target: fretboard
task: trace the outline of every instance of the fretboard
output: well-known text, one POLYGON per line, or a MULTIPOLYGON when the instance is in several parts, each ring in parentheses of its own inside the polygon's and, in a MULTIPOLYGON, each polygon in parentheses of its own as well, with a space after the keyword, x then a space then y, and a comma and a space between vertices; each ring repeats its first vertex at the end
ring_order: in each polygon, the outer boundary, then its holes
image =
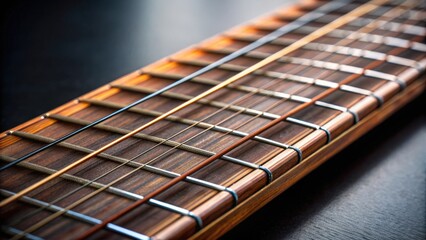
POLYGON ((158 239, 216 238, 220 236, 338 152, 367 132, 421 93, 425 86, 423 74, 426 66, 425 14, 416 1, 388 1, 357 2, 314 2, 279 10, 272 14, 231 30, 141 69, 6 132, 0 136, 1 183, 0 190, 2 221, 1 235, 8 238, 51 239, 111 238, 158 239))

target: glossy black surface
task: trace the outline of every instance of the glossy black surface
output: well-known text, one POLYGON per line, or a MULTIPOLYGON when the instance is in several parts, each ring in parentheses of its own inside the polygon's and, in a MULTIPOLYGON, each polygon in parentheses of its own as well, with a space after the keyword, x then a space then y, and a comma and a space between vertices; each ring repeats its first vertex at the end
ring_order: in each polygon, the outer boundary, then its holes
MULTIPOLYGON (((275 8, 281 5, 280 1, 257 1, 253 0, 225 1, 194 0, 152 1, 127 0, 123 1, 14 1, 8 4, 2 3, 2 32, 1 129, 5 130, 41 114, 138 68, 275 8)), ((319 168, 226 235, 224 239, 387 239, 424 239, 426 235, 426 208, 425 204, 426 186, 426 127, 424 109, 425 99, 424 95, 391 119, 319 168)))

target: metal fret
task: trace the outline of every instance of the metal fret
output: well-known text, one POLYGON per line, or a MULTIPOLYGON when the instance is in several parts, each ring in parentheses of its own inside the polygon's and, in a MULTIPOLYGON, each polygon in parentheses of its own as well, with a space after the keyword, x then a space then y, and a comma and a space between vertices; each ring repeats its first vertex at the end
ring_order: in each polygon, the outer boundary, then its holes
MULTIPOLYGON (((244 137, 249 134, 238 130, 236 130, 221 126, 212 124, 206 122, 198 121, 186 118, 179 117, 172 115, 165 119, 167 120, 177 122, 189 125, 193 125, 194 127, 198 127, 211 130, 228 134, 240 137, 244 137)), ((121 105, 109 102, 90 99, 80 99, 81 102, 92 104, 96 106, 100 106, 112 108, 120 108, 121 105)), ((133 112, 154 117, 159 116, 164 113, 160 112, 138 108, 129 109, 129 112, 133 112)), ((260 136, 254 136, 253 140, 263 143, 271 144, 270 140, 260 136)), ((286 144, 282 144, 279 148, 284 146, 291 147, 286 144)), ((276 147, 276 142, 272 144, 276 147)), ((269 115, 272 116, 273 114, 269 115)))
MULTIPOLYGON (((267 112, 240 106, 212 100, 202 99, 198 101, 199 104, 208 105, 219 108, 226 108, 233 111, 240 111, 247 114, 261 117, 273 120, 280 117, 279 115, 267 112)), ((285 99, 300 103, 305 103, 311 101, 311 99, 301 96, 278 92, 257 88, 252 87, 248 87, 239 85, 238 91, 239 90, 255 93, 262 92, 264 95, 280 99, 285 99)), ((320 101, 316 101, 314 104, 320 107, 322 107, 343 112, 348 112, 352 114, 356 114, 345 107, 333 104, 320 101)), ((148 94, 156 90, 146 88, 124 85, 117 85, 115 84, 111 86, 120 89, 148 94)), ((185 101, 192 99, 193 97, 188 95, 168 92, 161 95, 173 99, 185 101)), ((354 117, 355 121, 358 119, 355 115, 354 117)))
POLYGON ((303 126, 314 129, 319 130, 321 130, 325 132, 327 139, 326 143, 328 144, 331 140, 331 134, 329 130, 323 126, 322 126, 305 121, 291 117, 287 117, 286 120, 286 121, 303 126))
MULTIPOLYGON (((396 37, 387 36, 383 36, 375 34, 359 32, 347 30, 340 29, 336 29, 326 35, 337 38, 355 40, 370 43, 375 43, 393 47, 407 48, 413 50, 422 52, 426 52, 426 44, 418 42, 408 40, 396 37)), ((294 31, 302 34, 308 34, 318 29, 315 27, 305 26, 294 31)))
MULTIPOLYGON (((204 156, 209 157, 215 155, 215 153, 210 151, 187 145, 175 142, 171 140, 162 139, 159 143, 166 144, 170 144, 170 146, 204 156)), ((263 170, 268 177, 269 180, 273 180, 269 177, 273 175, 272 174, 269 169, 263 167, 256 164, 225 155, 224 155, 219 158, 245 167, 255 169, 259 169, 263 170)), ((82 120, 55 114, 45 116, 53 119, 81 125, 85 125, 89 122, 82 120)), ((103 130, 120 134, 126 134, 132 131, 128 130, 114 127, 101 124, 93 127, 103 130)), ((286 149, 288 148, 291 149, 291 146, 274 141, 273 142, 274 146, 280 147, 286 149)), ((139 133, 132 136, 140 139, 149 140, 146 135, 139 133)), ((149 139, 157 141, 163 138, 161 138, 150 136, 149 139)), ((270 140, 265 138, 265 143, 271 144, 270 140)))
MULTIPOLYGON (((399 84, 402 91, 406 86, 405 82, 400 79, 396 76, 391 74, 384 73, 374 70, 365 69, 349 65, 330 62, 318 60, 309 59, 297 57, 288 57, 284 56, 276 62, 286 63, 290 63, 313 67, 326 69, 335 71, 339 71, 347 73, 367 76, 380 79, 381 80, 393 81, 399 84)), ((270 55, 268 53, 256 52, 252 51, 244 56, 258 59, 262 59, 270 55)), ((224 54, 229 51, 232 51, 232 49, 223 48, 219 50, 220 49, 213 49, 205 47, 201 49, 202 51, 224 54)))
MULTIPOLYGON (((414 68, 420 72, 424 71, 425 67, 422 63, 414 60, 397 56, 370 50, 368 50, 350 47, 319 43, 312 42, 305 45, 303 49, 313 50, 317 51, 326 52, 344 55, 358 57, 362 57, 368 59, 384 61, 395 64, 408 67, 414 68)), ((227 34, 226 36, 234 40, 252 42, 259 38, 253 35, 247 35, 243 36, 235 34, 227 34)), ((281 38, 270 42, 270 44, 282 46, 287 46, 293 43, 295 41, 290 39, 281 38)))
MULTIPOLYGON (((137 168, 166 177, 172 178, 179 177, 180 174, 170 171, 155 167, 147 164, 143 164, 123 158, 104 153, 100 153, 98 157, 118 163, 137 168)), ((223 191, 227 192, 232 196, 234 201, 234 205, 238 205, 238 195, 233 189, 203 180, 189 176, 184 179, 184 181, 214 190, 219 191, 223 191)), ((54 141, 54 139, 49 138, 38 135, 23 132, 19 131, 13 131, 12 135, 22 138, 40 142, 49 143, 54 141)), ((91 153, 95 150, 90 149, 66 142, 61 142, 58 146, 84 153, 91 153)), ((40 172, 48 174, 52 174, 54 170, 45 167, 30 163, 24 162, 19 165, 24 167, 40 172)), ((75 181, 79 181, 76 179, 71 175, 65 174, 61 176, 65 179, 75 181)), ((0 155, 0 159, 11 162, 11 158, 4 155, 0 155)))
MULTIPOLYGON (((406 20, 424 21, 426 19, 426 15, 423 11, 414 9, 406 9, 402 15, 398 16, 398 18, 402 18, 406 20)), ((345 5, 345 9, 351 9, 355 8, 359 6, 358 4, 350 3, 349 3, 345 5)), ((373 16, 379 17, 383 16, 376 12, 370 12, 369 14, 373 16)), ((395 5, 391 7, 389 6, 381 6, 378 8, 383 9, 392 9, 395 5)))
MULTIPOLYGON (((168 146, 173 147, 190 152, 204 156, 210 156, 216 154, 210 151, 199 148, 185 144, 182 144, 178 142, 161 138, 140 133, 133 136, 139 138, 157 143, 160 143, 168 146)), ((82 120, 64 116, 60 115, 53 114, 48 116, 48 117, 53 119, 75 124, 84 125, 89 122, 82 120)), ((270 140, 260 136, 256 136, 256 140, 262 143, 272 144, 274 146, 286 149, 289 148, 289 145, 270 140)), ((102 130, 120 134, 125 134, 131 131, 115 127, 103 125, 99 125, 97 128, 102 130)), ((222 132, 226 132, 232 133, 236 136, 244 137, 249 134, 244 132, 234 130, 227 128, 217 126, 217 129, 222 132)), ((240 162, 243 161, 225 155, 221 158, 228 161, 240 162)), ((249 165, 253 168, 258 168, 251 165, 249 165)))
MULTIPOLYGON (((266 70, 258 70, 252 73, 255 75, 262 76, 277 79, 279 79, 314 85, 327 88, 338 88, 343 91, 350 93, 373 97, 378 101, 379 107, 384 103, 383 99, 370 90, 360 88, 348 85, 340 85, 334 82, 322 79, 301 76, 287 73, 283 73, 274 71, 266 70)), ((180 64, 184 64, 196 66, 202 66, 210 64, 204 61, 198 60, 185 60, 173 58, 171 60, 180 64)), ((224 64, 219 67, 219 69, 223 70, 239 72, 244 70, 246 67, 238 65, 232 64, 224 64)))
MULTIPOLYGON (((127 191, 117 188, 111 186, 107 187, 103 184, 72 175, 68 174, 62 174, 61 178, 98 189, 105 188, 105 191, 128 199, 136 201, 144 198, 143 196, 127 191)), ((201 218, 187 210, 171 204, 156 200, 157 199, 150 199, 147 203, 152 206, 155 206, 174 213, 180 214, 184 216, 188 216, 194 219, 200 229, 202 227, 202 223, 201 218)), ((58 171, 53 169, 30 163, 25 162, 22 166, 32 170, 48 174, 52 174, 58 171)), ((8 162, 12 162, 15 158, 0 155, 0 159, 4 160, 8 162)), ((143 163, 139 165, 144 166, 143 163)))
MULTIPOLYGON (((280 92, 249 86, 232 84, 225 87, 227 88, 245 92, 250 93, 254 93, 260 95, 282 99, 303 99, 300 101, 305 102, 309 99, 299 96, 280 92)), ((150 72, 143 72, 143 74, 148 74, 152 76, 162 78, 175 80, 181 78, 181 76, 177 74, 160 73, 150 72)), ((221 83, 220 81, 211 79, 203 78, 199 78, 193 81, 196 82, 212 86, 215 86, 221 83)), ((111 85, 114 87, 117 85, 111 85)), ((255 110, 249 110, 254 112, 255 110)), ((269 114, 268 112, 264 114, 269 114)), ((216 102, 213 104, 217 104, 216 102)), ((121 87, 123 86, 118 86, 121 87)), ((209 101, 212 102, 214 101, 209 101)))
MULTIPOLYGON (((425 36, 426 34, 426 28, 421 26, 418 26, 410 24, 394 22, 385 21, 385 20, 366 18, 364 17, 361 17, 354 20, 347 25, 352 26, 361 27, 374 22, 375 22, 379 24, 377 27, 382 30, 392 31, 394 32, 407 34, 421 36, 425 36)), ((327 15, 322 18, 315 20, 318 22, 323 23, 327 23, 333 20, 338 17, 340 16, 336 15, 332 16, 331 14, 327 15)))
MULTIPOLYGON (((95 225, 102 223, 100 219, 95 218, 81 213, 63 208, 58 206, 26 196, 22 196, 19 200, 26 203, 30 204, 34 206, 46 209, 52 212, 64 212, 64 216, 66 216, 82 222, 90 224, 95 225)), ((146 240, 150 240, 151 238, 145 235, 117 225, 112 223, 108 223, 105 229, 107 229, 125 236, 135 239, 146 240)), ((0 188, 0 192, 2 195, 7 197, 15 195, 15 193, 0 188)), ((14 234, 19 234, 23 232, 21 231, 14 234)), ((39 237, 34 239, 40 239, 39 237)))
MULTIPOLYGON (((268 90, 245 86, 238 85, 236 86, 231 86, 232 88, 244 91, 255 92, 261 92, 268 96, 276 97, 282 99, 289 99, 295 101, 305 103, 311 100, 300 96, 277 92, 272 91, 268 90)), ((279 115, 263 111, 256 110, 243 107, 235 105, 231 105, 224 103, 213 101, 209 101, 205 103, 211 105, 222 108, 228 105, 228 108, 235 111, 242 111, 249 114, 257 116, 258 115, 272 120, 276 119, 280 117, 279 115)), ((315 124, 300 120, 294 121, 287 120, 289 122, 313 129, 325 131, 328 141, 331 137, 330 132, 322 127, 315 124)), ((225 128, 218 126, 212 125, 208 127, 220 131, 230 133, 237 136, 244 137, 249 134, 239 131, 225 128)), ((152 76, 164 78, 178 79, 181 77, 176 74, 159 73, 145 72, 152 76)), ((316 101, 316 105, 341 111, 345 108, 344 112, 349 110, 346 108, 340 107, 336 107, 332 104, 321 104, 321 101, 316 101)), ((219 84, 219 81, 208 79, 198 79, 198 81, 204 83, 204 84, 215 85, 219 84)), ((253 140, 258 140, 261 142, 272 144, 276 146, 276 143, 275 143, 269 139, 264 139, 263 137, 255 136, 253 140)), ((176 96, 190 100, 191 96, 180 94, 176 96)), ((112 85, 118 87, 123 90, 124 85, 112 85)), ((147 89, 143 89, 143 91, 147 91, 147 89)), ((171 98, 174 94, 170 94, 171 98)), ((286 148, 289 148, 288 144, 286 148)), ((295 120, 294 118, 291 119, 295 120)))

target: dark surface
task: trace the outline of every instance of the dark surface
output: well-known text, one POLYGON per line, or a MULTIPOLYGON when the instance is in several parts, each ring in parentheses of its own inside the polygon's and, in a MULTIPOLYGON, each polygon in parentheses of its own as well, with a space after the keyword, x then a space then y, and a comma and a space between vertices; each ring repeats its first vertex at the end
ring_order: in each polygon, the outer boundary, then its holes
POLYGON ((417 99, 405 108, 321 166, 246 220, 226 235, 222 239, 426 239, 426 150, 425 146, 426 138, 426 114, 418 109, 425 109, 426 97, 424 93, 421 98, 417 99))
MULTIPOLYGON (((18 1, 2 6, 2 28, 1 129, 5 130, 30 119, 140 67, 245 21, 271 10, 282 4, 278 1, 210 1, 206 0, 152 1, 129 0, 125 1, 47 1, 40 2, 18 1)), ((426 235, 425 191, 426 175, 426 127, 424 110, 425 96, 405 109, 319 168, 226 235, 223 239, 349 239, 424 239, 426 235)))

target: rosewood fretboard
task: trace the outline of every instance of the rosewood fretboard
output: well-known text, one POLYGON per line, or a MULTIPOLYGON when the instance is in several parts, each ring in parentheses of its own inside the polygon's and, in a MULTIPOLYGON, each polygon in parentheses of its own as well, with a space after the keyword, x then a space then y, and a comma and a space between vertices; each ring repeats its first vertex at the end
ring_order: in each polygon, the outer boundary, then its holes
POLYGON ((112 239, 126 237, 139 239, 200 238, 217 238, 346 146, 372 128, 423 91, 426 46, 423 42, 426 32, 424 25, 425 14, 417 1, 325 2, 318 1, 281 10, 213 38, 193 48, 183 51, 130 74, 15 128, 1 135, 1 198, 2 236, 15 239, 68 239, 83 238, 112 239))

